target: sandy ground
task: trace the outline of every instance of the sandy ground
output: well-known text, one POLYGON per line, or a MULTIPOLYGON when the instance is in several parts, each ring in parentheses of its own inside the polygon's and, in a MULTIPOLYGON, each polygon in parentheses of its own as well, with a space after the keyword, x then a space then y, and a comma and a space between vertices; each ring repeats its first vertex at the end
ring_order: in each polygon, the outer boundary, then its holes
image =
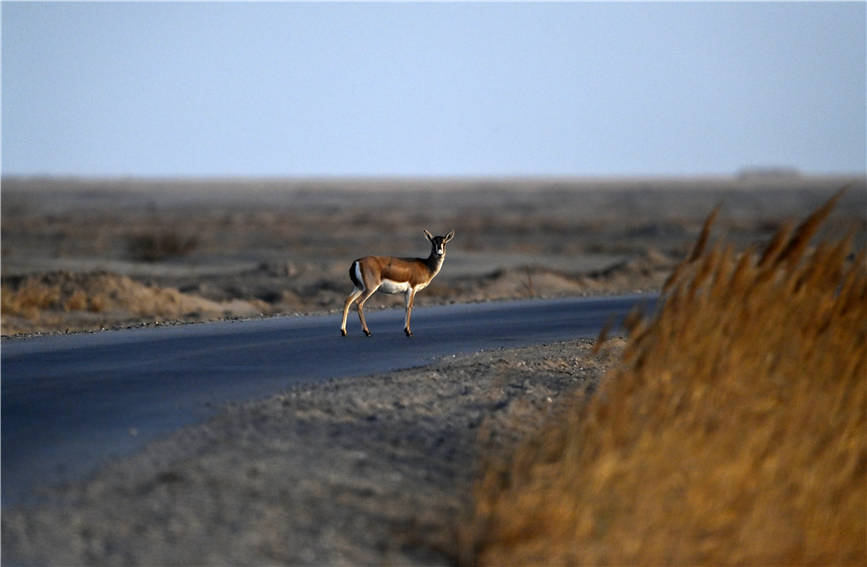
POLYGON ((537 347, 494 351, 444 360, 431 366, 382 375, 301 386, 263 400, 230 406, 206 423, 180 431, 132 457, 115 462, 84 482, 58 489, 51 494, 52 505, 3 512, 3 559, 26 565, 449 565, 456 561, 461 520, 468 511, 468 497, 481 456, 499 455, 558 411, 560 395, 578 389, 592 393, 605 369, 615 361, 620 340, 596 356, 589 351, 593 341, 583 339, 537 347))
MULTIPOLYGON (((723 206, 717 228, 742 247, 765 239, 786 219, 799 217, 845 185, 854 183, 832 220, 864 235, 867 194, 864 179, 822 178, 719 179, 669 180, 345 180, 177 181, 4 179, 2 189, 2 334, 67 331, 172 321, 196 321, 290 313, 335 312, 352 286, 347 273, 351 260, 364 255, 426 256, 430 250, 422 229, 440 234, 456 229, 444 268, 433 284, 417 297, 416 305, 503 299, 639 292, 657 289, 674 263, 682 258, 708 212, 719 202, 723 206)), ((368 304, 372 308, 401 304, 402 297, 376 294, 368 304)))

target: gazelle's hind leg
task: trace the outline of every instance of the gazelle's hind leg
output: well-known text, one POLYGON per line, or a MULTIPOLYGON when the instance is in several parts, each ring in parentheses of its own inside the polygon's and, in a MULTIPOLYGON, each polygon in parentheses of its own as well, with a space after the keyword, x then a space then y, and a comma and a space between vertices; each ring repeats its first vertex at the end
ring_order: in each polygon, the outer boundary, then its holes
POLYGON ((360 298, 357 304, 357 309, 359 317, 362 327, 362 329, 366 336, 371 336, 371 333, 368 328, 366 323, 364 314, 363 309, 364 304, 369 298, 378 288, 378 287, 366 290, 362 293, 360 298))
POLYGON ((350 293, 345 302, 340 330, 342 336, 346 336, 346 324, 347 320, 348 312, 353 302, 359 297, 363 294, 363 290, 356 288, 350 293))

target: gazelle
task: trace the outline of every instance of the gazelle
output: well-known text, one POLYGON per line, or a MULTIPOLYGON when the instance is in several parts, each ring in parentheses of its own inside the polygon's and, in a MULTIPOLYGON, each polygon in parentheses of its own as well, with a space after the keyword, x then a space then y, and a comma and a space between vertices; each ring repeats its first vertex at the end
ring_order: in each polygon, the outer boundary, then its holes
POLYGON ((355 287, 345 301, 340 331, 342 336, 346 336, 346 325, 348 313, 352 303, 358 300, 357 309, 363 332, 369 337, 371 334, 366 323, 363 308, 364 304, 377 289, 390 294, 405 293, 406 310, 404 331, 408 338, 412 335, 410 320, 415 294, 429 285, 432 280, 439 272, 443 264, 446 253, 445 244, 454 238, 454 230, 443 236, 433 236, 429 231, 424 230, 425 235, 431 244, 431 252, 427 258, 401 258, 385 256, 369 256, 357 259, 350 266, 349 275, 355 287))

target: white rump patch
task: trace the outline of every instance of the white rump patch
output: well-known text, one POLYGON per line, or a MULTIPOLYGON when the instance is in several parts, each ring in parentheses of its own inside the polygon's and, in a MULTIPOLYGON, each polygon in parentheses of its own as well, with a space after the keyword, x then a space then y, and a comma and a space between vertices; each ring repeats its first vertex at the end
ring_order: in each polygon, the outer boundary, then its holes
POLYGON ((382 292, 389 294, 404 293, 410 289, 410 285, 409 282, 397 282, 387 279, 383 279, 381 284, 379 288, 382 292))
POLYGON ((359 289, 364 290, 365 286, 361 270, 360 262, 356 261, 354 264, 355 273, 357 281, 361 284, 361 288, 359 289))

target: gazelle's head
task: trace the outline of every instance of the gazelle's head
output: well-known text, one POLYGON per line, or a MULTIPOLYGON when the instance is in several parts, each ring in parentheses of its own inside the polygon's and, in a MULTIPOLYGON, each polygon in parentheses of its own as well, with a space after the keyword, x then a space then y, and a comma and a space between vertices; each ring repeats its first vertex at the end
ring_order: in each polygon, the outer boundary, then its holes
POLYGON ((443 236, 433 236, 428 230, 424 230, 425 235, 431 243, 432 247, 432 255, 440 258, 445 256, 446 252, 445 244, 449 242, 454 236, 454 230, 443 236))

